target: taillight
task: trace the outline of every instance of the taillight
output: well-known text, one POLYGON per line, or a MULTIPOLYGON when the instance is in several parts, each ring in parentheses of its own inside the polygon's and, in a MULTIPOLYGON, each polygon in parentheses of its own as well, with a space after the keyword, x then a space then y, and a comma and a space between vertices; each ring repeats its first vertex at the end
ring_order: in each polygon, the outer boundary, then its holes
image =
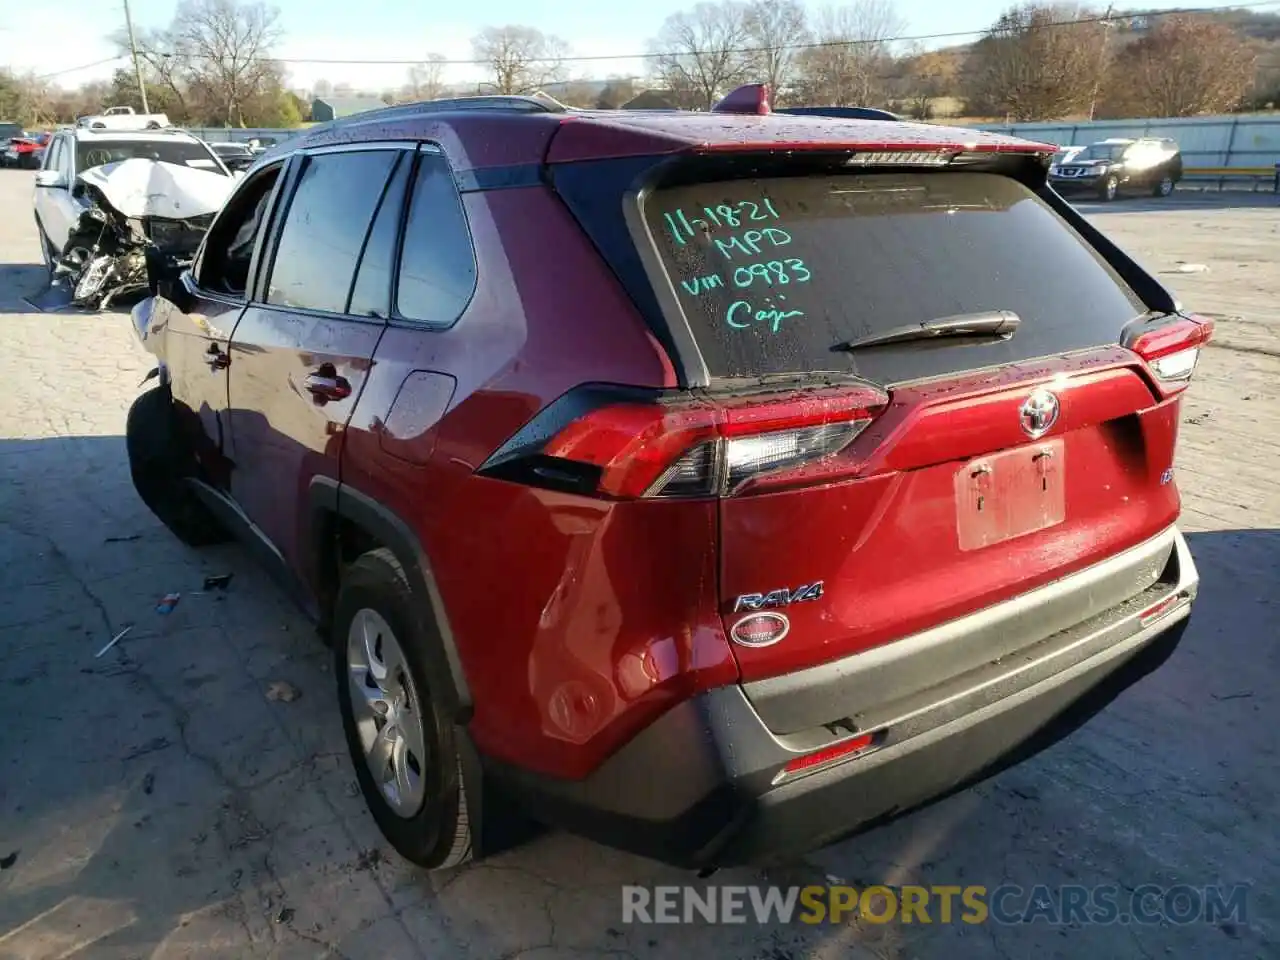
POLYGON ((734 398, 669 397, 655 396, 646 402, 611 398, 607 388, 591 387, 575 391, 549 407, 480 468, 487 474, 617 498, 673 498, 729 496, 758 485, 775 486, 803 471, 806 480, 817 474, 826 479, 853 466, 834 462, 886 405, 889 396, 879 388, 858 386, 852 388, 799 391, 734 398))
POLYGON ((1209 317, 1193 316, 1175 316, 1155 327, 1136 334, 1126 345, 1144 359, 1165 393, 1172 393, 1185 388, 1190 381, 1196 366, 1201 348, 1211 339, 1214 331, 1214 321, 1209 317))

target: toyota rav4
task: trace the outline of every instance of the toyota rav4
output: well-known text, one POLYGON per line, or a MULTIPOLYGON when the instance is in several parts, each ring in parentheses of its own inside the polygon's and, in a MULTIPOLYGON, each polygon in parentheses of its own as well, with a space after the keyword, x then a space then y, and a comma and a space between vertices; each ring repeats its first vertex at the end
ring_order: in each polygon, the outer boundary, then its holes
POLYGON ((1169 656, 1184 632, 1199 577, 1176 523, 1181 505, 1172 473, 1181 397, 1211 330, 1046 185, 1052 146, 962 129, 877 119, 771 114, 763 88, 745 87, 708 113, 572 111, 536 98, 476 98, 399 106, 313 128, 258 158, 213 224, 189 271, 153 264, 154 295, 135 308, 134 326, 159 366, 128 416, 127 450, 139 496, 188 545, 242 537, 314 617, 334 650, 339 706, 359 782, 378 826, 404 857, 432 868, 493 851, 517 814, 679 865, 702 868, 766 860, 822 845, 980 779, 1060 738, 1169 656))

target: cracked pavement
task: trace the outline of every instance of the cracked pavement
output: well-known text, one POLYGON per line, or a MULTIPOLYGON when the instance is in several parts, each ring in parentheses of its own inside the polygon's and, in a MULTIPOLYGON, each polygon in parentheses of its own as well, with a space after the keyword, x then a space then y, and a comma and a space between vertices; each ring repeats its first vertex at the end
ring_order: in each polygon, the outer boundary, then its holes
POLYGON ((1190 542, 1204 579, 1188 640, 1171 661, 1069 740, 1021 767, 894 824, 770 870, 725 870, 708 881, 554 832, 482 864, 431 876, 398 860, 363 809, 345 751, 328 659, 304 622, 235 545, 197 552, 179 545, 138 501, 130 484, 122 438, 126 410, 148 365, 123 315, 38 314, 19 298, 40 288, 39 253, 30 218, 30 174, 0 170, 0 381, 11 385, 0 402, 0 864, 17 857, 0 875, 0 960, 227 958, 775 958, 1221 958, 1278 956, 1280 762, 1276 761, 1280 539, 1280 339, 1274 313, 1280 294, 1275 197, 1193 198, 1091 210, 1099 224, 1155 271, 1174 271, 1179 261, 1206 263, 1208 272, 1167 277, 1190 307, 1218 315, 1220 346, 1207 351, 1185 407, 1178 463, 1190 542), (622 884, 822 883, 827 876, 855 884, 1113 884, 1129 892, 1145 884, 1251 884, 1247 923, 1136 926, 1024 925, 642 926, 621 923, 622 884), (301 691, 297 700, 268 699, 267 688, 280 680, 301 691), (201 591, 205 575, 235 574, 226 591, 201 591), (170 591, 184 595, 167 617, 153 608, 170 591), (132 630, 103 656, 94 656, 127 625, 132 630))

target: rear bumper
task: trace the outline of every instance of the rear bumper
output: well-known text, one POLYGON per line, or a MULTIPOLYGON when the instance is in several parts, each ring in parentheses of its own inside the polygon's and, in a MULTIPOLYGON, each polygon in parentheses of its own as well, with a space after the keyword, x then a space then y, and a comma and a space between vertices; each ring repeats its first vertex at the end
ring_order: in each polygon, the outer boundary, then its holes
MULTIPOLYGON (((1199 577, 1182 535, 1172 529, 1162 536, 1173 544, 1160 577, 1135 596, 1017 651, 945 680, 901 702, 905 709, 855 728, 881 737, 874 749, 790 780, 781 771, 790 760, 851 736, 834 724, 784 735, 769 727, 741 685, 712 690, 669 711, 584 781, 553 781, 506 767, 490 766, 487 772, 535 817, 613 846, 681 866, 702 867, 765 861, 813 849, 907 811, 1023 760, 1069 734, 1169 657, 1185 632, 1199 577)), ((856 679, 861 655, 824 668, 856 679)), ((1092 568, 1059 582, 1058 589, 1079 577, 1087 591, 1092 568)), ((858 716, 857 705, 845 705, 832 719, 858 716)), ((830 687, 815 693, 828 710, 830 687)))

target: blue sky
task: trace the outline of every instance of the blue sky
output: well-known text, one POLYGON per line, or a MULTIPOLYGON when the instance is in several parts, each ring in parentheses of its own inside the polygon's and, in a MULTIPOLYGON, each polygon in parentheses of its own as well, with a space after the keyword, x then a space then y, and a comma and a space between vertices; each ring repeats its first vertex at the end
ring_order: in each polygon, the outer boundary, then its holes
MULTIPOLYGON (((371 59, 412 59, 433 51, 458 61, 471 58, 470 37, 483 26, 516 23, 530 25, 568 40, 575 54, 613 56, 643 51, 666 15, 691 6, 693 0, 651 0, 641 3, 568 4, 539 0, 477 0, 449 3, 417 3, 400 0, 276 0, 285 36, 277 54, 286 58, 371 59)), ((57 0, 56 22, 64 27, 52 30, 48 3, 10 0, 0 12, 0 65, 43 73, 64 70, 112 56, 116 52, 107 37, 123 25, 121 0, 57 0)), ((1010 4, 1008 0, 895 0, 908 34, 925 34, 982 29, 1010 4)), ((297 63, 288 65, 291 86, 308 87, 321 78, 370 89, 398 86, 406 80, 406 67, 297 63)), ((135 27, 164 26, 172 19, 176 0, 131 0, 135 27)), ((572 64, 574 76, 643 75, 645 62, 627 59, 572 64)), ((111 74, 112 64, 61 75, 56 81, 69 86, 111 74)), ((453 83, 480 79, 475 67, 450 67, 445 79, 453 83)), ((1147 10, 1192 5, 1195 0, 1174 3, 1155 1, 1147 10)), ((1204 0, 1203 6, 1231 6, 1218 0, 1204 0)))

